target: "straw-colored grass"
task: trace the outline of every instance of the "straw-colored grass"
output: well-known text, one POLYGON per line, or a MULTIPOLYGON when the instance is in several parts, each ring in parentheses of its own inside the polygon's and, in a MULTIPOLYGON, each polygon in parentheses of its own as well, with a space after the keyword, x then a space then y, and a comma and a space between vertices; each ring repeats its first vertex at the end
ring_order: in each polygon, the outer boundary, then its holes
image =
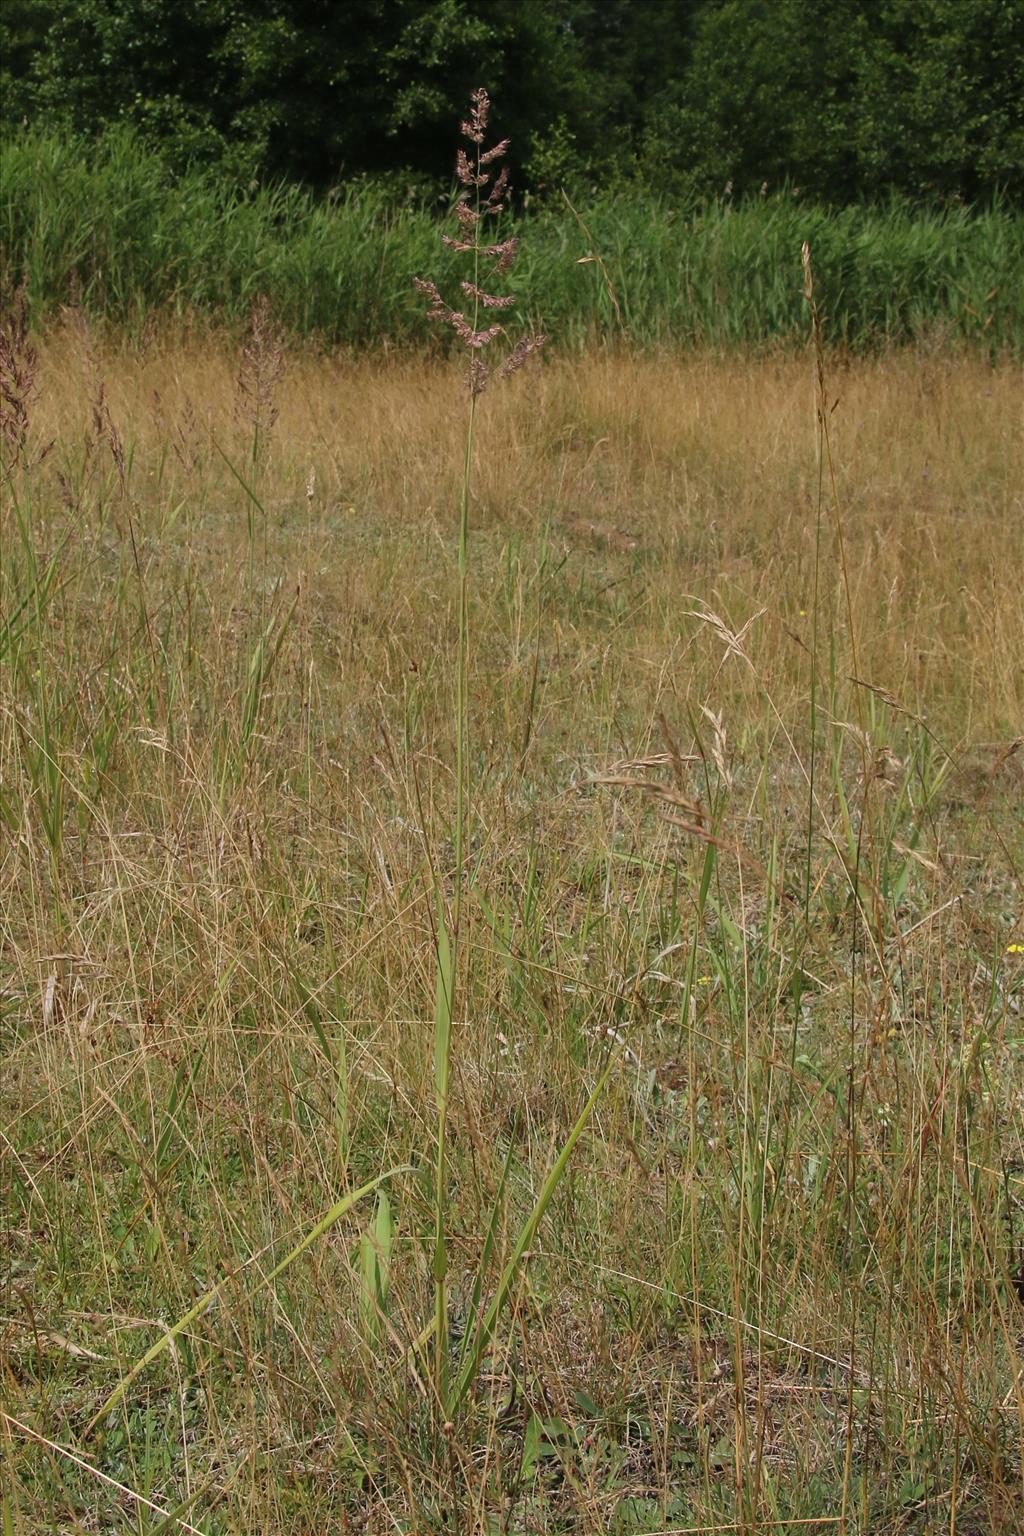
POLYGON ((828 365, 838 505, 817 465, 811 359, 585 356, 518 376, 478 413, 470 598, 468 859, 462 905, 468 981, 456 1011, 449 1120, 449 1310, 454 1349, 482 1253, 486 1302, 558 1151, 614 1049, 614 1071, 534 1240, 464 1413, 439 1434, 425 1333, 432 1317, 434 883, 451 888, 457 608, 453 574, 464 406, 455 366, 286 355, 257 444, 234 350, 207 337, 153 339, 142 353, 103 343, 76 317, 41 341, 28 439, 4 488, 0 577, 0 1126, 3 1515, 12 1532, 604 1532, 677 1531, 1012 1532, 1020 1510, 1024 1311, 1013 1286, 1024 1232, 1024 1046, 1021 866, 1024 858, 1024 391, 1019 370, 916 353, 828 365), (337 1203, 389 1169, 386 1200, 337 1203), (838 512, 845 541, 849 602, 836 553, 838 512))

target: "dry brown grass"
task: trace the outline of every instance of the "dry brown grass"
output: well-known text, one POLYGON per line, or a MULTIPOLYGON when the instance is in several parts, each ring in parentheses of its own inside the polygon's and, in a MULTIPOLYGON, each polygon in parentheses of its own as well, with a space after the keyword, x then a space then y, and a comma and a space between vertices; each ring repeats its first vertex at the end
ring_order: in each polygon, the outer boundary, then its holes
POLYGON ((236 420, 237 357, 205 336, 123 352, 69 327, 42 340, 28 452, 50 451, 7 489, 3 520, 4 620, 30 599, 2 676, 3 1373, 14 1530, 142 1529, 137 1494, 208 1532, 786 1530, 1011 1532, 1020 1485, 1021 1313, 1010 1283, 1024 1190, 1024 1057, 1020 997, 1024 583, 1024 391, 1019 370, 910 354, 830 365, 838 478, 863 688, 849 681, 850 638, 825 497, 815 797, 809 813, 811 601, 818 480, 809 360, 589 356, 519 377, 481 421, 473 542, 469 940, 474 951, 453 1110, 455 1289, 468 1283, 507 1156, 498 1248, 509 1241, 614 1038, 628 1048, 549 1217, 468 1421, 440 1447, 407 1348, 429 1319, 428 1204, 419 1175, 394 1181, 397 1228, 388 1318, 373 1349, 360 1322, 357 1245, 368 1215, 344 1223, 268 1294, 243 1275, 88 1440, 83 1427, 129 1366, 217 1277, 256 1255, 264 1272, 347 1186, 430 1153, 431 854, 449 879, 459 383, 446 365, 289 355, 249 497, 246 428, 236 420), (258 635, 298 603, 244 726, 258 635), (57 581, 37 604, 26 548, 41 568, 57 552, 57 581), (77 1454, 132 1493, 116 1493, 28 1431, 77 1454))
MULTIPOLYGON (((800 651, 785 635, 806 607, 816 479, 810 370, 806 360, 637 359, 596 355, 520 380, 482 423, 474 525, 492 545, 510 534, 533 536, 548 522, 559 542, 588 562, 597 557, 642 579, 645 601, 630 620, 629 648, 661 647, 681 615, 672 595, 717 593, 739 623, 764 604, 758 665, 786 672, 800 651)), ((851 553, 853 599, 871 673, 913 710, 926 705, 970 738, 999 738, 1024 718, 1018 638, 1024 630, 1020 485, 1024 483, 1024 393, 1020 369, 897 353, 882 359, 831 365, 839 485, 851 553)), ((386 363, 300 356, 289 359, 262 497, 271 515, 271 533, 299 572, 304 539, 383 528, 418 547, 413 559, 430 568, 457 502, 462 424, 454 373, 409 359, 386 363), (309 469, 315 469, 315 505, 309 521, 305 495, 309 469)), ((194 497, 194 485, 168 448, 179 428, 200 461, 204 524, 220 511, 215 538, 231 559, 245 529, 236 509, 238 488, 217 457, 214 442, 245 469, 246 433, 234 423, 237 359, 203 342, 105 358, 100 367, 112 416, 135 453, 137 495, 159 472, 161 498, 194 497)), ((91 423, 90 363, 63 337, 43 349, 36 437, 78 451, 91 423)), ((308 601, 327 603, 372 573, 333 559, 313 584, 308 601)))

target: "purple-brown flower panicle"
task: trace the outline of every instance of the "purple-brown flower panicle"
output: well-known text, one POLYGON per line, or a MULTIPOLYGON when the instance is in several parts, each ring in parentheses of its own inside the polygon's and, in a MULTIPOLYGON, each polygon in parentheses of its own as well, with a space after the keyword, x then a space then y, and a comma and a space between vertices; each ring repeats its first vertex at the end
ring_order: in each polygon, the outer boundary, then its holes
POLYGON ((545 343, 543 334, 522 337, 512 345, 503 362, 490 367, 479 353, 507 331, 499 324, 479 327, 479 310, 505 310, 514 306, 514 295, 494 294, 479 284, 481 264, 488 263, 491 277, 502 277, 512 268, 519 245, 517 236, 489 243, 481 240, 480 224, 485 215, 505 211, 509 183, 507 167, 502 166, 495 175, 489 168, 505 156, 510 142, 507 138, 483 150, 491 102, 485 89, 472 92, 470 118, 461 124, 462 133, 473 147, 457 151, 455 173, 462 189, 454 206, 458 236, 441 235, 443 243, 456 253, 473 256, 474 280, 462 280, 460 287, 473 306, 472 318, 447 304, 434 281, 415 277, 414 286, 429 301, 428 318, 450 327, 470 354, 465 381, 474 400, 482 393, 494 372, 500 378, 508 377, 545 343))

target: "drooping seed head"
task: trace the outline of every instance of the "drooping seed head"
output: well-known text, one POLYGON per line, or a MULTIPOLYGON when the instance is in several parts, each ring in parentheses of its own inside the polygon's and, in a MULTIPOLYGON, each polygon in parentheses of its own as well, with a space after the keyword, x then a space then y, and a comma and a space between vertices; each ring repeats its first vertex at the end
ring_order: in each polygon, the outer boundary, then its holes
POLYGON ((513 295, 494 295, 486 292, 473 283, 463 280, 459 285, 465 294, 478 302, 485 308, 509 308, 514 305, 515 299, 513 295))
POLYGON ((487 166, 504 156, 510 147, 510 138, 505 138, 488 150, 480 154, 478 164, 482 167, 487 166))
POLYGON ((498 377, 504 379, 509 377, 521 368, 532 354, 540 350, 546 342, 547 338, 545 333, 537 333, 533 335, 521 337, 516 343, 508 357, 498 370, 498 377))

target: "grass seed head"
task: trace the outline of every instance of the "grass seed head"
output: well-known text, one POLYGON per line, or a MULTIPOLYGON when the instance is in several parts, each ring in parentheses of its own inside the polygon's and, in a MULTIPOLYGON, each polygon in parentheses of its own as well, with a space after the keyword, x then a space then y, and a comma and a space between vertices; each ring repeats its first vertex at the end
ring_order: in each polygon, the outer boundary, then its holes
POLYGON ((27 304, 23 285, 15 293, 9 316, 0 328, 0 458, 5 468, 11 468, 24 458, 30 418, 30 406, 35 394, 37 355, 29 336, 27 304))
MULTIPOLYGON (((506 165, 493 174, 489 168, 505 157, 511 141, 503 139, 482 151, 491 103, 484 89, 472 92, 470 117, 461 124, 462 133, 476 148, 472 152, 460 147, 456 153, 455 174, 463 189, 453 207, 459 235, 441 234, 446 248, 473 258, 474 280, 461 280, 461 290, 472 302, 475 316, 471 322, 463 311, 448 305, 434 281, 416 276, 414 286, 429 301, 428 319, 451 328, 469 354, 478 354, 507 332, 501 324, 480 327, 475 321, 478 310, 509 310, 515 305, 515 295, 494 293, 477 282, 481 262, 489 262, 492 277, 506 276, 514 264, 519 242, 517 236, 485 244, 479 236, 483 216, 506 211, 509 181, 506 165)), ((468 357, 465 379, 472 400, 484 391, 492 377, 506 378, 519 369, 544 343, 547 337, 540 333, 514 340, 504 361, 491 366, 478 355, 468 357)))
POLYGON ((278 414, 277 391, 283 372, 283 334, 273 315, 269 298, 259 294, 253 301, 250 312, 248 335, 242 350, 236 384, 235 414, 239 423, 251 428, 254 454, 264 446, 276 422, 278 414))

